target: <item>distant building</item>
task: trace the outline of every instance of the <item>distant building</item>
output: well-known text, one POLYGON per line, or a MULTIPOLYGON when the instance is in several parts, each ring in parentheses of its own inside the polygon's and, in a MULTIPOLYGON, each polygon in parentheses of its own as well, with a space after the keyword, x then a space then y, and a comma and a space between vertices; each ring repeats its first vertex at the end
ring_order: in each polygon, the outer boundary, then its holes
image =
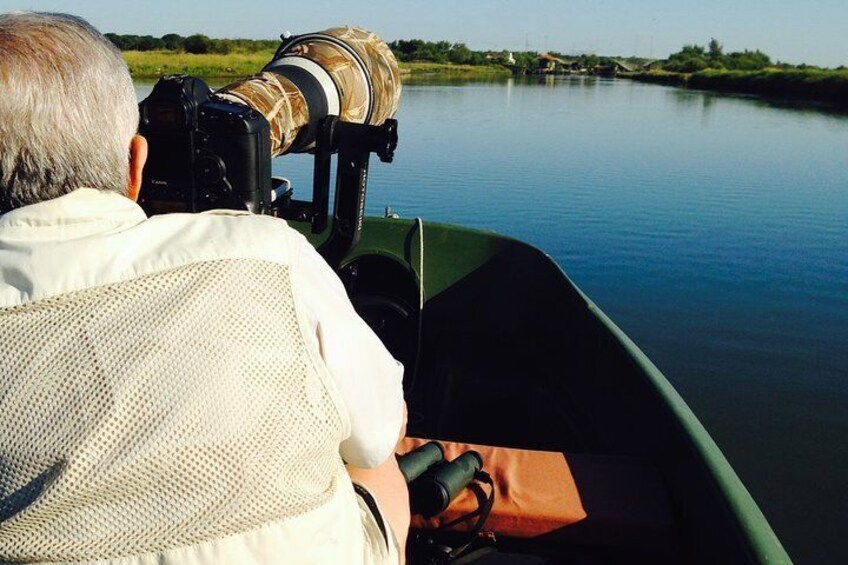
POLYGON ((651 60, 645 62, 642 66, 642 70, 648 71, 653 70, 661 70, 663 66, 667 63, 667 60, 661 59, 651 60))
POLYGON ((613 66, 615 69, 616 73, 621 72, 633 72, 636 70, 636 66, 623 60, 618 59, 613 61, 613 66))
POLYGON ((623 60, 617 59, 608 64, 595 66, 591 71, 591 74, 608 77, 613 77, 622 72, 633 72, 637 69, 636 65, 623 60))
POLYGON ((537 66, 534 72, 538 74, 565 74, 573 72, 578 72, 582 71, 580 62, 576 60, 569 60, 557 57, 547 53, 540 53, 537 58, 537 66))
POLYGON ((492 63, 499 64, 507 65, 508 66, 515 65, 516 61, 514 57, 512 52, 502 51, 504 52, 486 52, 486 60, 492 63))
POLYGON ((540 53, 537 58, 537 62, 536 73, 541 74, 554 74, 568 64, 563 60, 548 53, 540 53))

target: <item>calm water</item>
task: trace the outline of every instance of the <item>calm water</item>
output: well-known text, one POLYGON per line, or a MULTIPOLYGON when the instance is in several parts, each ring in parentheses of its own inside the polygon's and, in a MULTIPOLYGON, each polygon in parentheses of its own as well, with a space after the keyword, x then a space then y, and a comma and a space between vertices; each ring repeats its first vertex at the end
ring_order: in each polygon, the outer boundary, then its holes
MULTIPOLYGON (((488 228, 528 241, 551 253, 572 279, 634 339, 675 385, 712 434, 765 513, 792 556, 800 563, 848 563, 848 226, 848 117, 824 112, 775 107, 748 99, 685 91, 624 81, 575 78, 550 81, 405 86, 400 116, 401 140, 394 165, 372 165, 368 209, 378 215, 389 204, 401 215, 488 228)), ((311 163, 301 156, 277 160, 277 173, 291 177, 304 195, 310 193, 311 163)))

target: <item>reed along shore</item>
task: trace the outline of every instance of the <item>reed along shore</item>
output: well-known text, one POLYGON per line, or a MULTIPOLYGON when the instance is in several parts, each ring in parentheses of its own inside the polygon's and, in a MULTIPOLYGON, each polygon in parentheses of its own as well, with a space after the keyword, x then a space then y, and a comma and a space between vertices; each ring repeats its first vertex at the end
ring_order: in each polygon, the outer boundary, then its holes
POLYGON ((775 68, 757 71, 719 70, 710 69, 693 73, 680 73, 661 71, 622 73, 621 77, 639 81, 693 89, 749 94, 770 98, 821 102, 848 108, 848 70, 792 69, 779 69, 775 68))

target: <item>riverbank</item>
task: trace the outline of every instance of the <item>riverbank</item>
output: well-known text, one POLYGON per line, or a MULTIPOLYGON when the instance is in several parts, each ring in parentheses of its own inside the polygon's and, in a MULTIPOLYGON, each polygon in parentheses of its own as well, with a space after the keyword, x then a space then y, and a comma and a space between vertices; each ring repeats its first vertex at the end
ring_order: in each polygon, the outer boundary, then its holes
MULTIPOLYGON (((255 73, 271 60, 274 50, 249 53, 211 54, 196 54, 168 51, 124 51, 123 55, 132 76, 136 79, 154 79, 166 74, 186 73, 201 78, 239 78, 255 73)), ((510 71, 504 67, 493 65, 462 65, 422 62, 398 63, 403 76, 419 77, 434 76, 453 78, 477 78, 510 77, 510 71)))
POLYGON ((507 78, 513 75, 508 68, 498 65, 462 65, 447 63, 415 62, 400 62, 399 66, 403 75, 409 75, 417 77, 422 77, 426 75, 451 78, 493 78, 500 77, 507 78))
POLYGON ((780 69, 768 69, 759 71, 742 71, 708 70, 692 73, 679 73, 664 71, 621 73, 620 77, 645 82, 692 89, 749 94, 765 97, 820 102, 848 107, 848 70, 780 69))

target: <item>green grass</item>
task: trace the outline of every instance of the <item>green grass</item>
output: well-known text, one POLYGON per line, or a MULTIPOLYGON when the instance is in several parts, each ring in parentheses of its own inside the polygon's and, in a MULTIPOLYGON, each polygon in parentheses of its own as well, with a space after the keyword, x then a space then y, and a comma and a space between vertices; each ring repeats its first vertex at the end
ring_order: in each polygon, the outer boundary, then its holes
MULTIPOLYGON (((253 53, 233 53, 224 55, 212 54, 192 54, 169 51, 124 51, 123 56, 134 78, 156 78, 163 75, 184 73, 203 78, 238 78, 253 74, 269 62, 274 53, 272 49, 253 53)), ((420 62, 400 63, 401 73, 409 76, 432 75, 469 78, 482 77, 510 76, 509 70, 500 66, 482 66, 460 65, 420 62)))
POLYGON ((658 70, 638 72, 626 73, 619 73, 618 77, 628 78, 642 82, 646 82, 674 86, 687 87, 690 75, 689 74, 658 70))
POLYGON ((819 101, 848 107, 848 70, 794 69, 784 69, 772 68, 758 71, 706 70, 690 74, 656 71, 621 75, 639 81, 658 83, 696 89, 753 94, 765 97, 819 101))
POLYGON ((224 55, 214 54, 193 54, 168 51, 124 51, 123 55, 131 74, 135 78, 154 78, 167 74, 173 74, 184 73, 203 78, 238 78, 253 74, 259 71, 264 65, 268 63, 273 55, 273 50, 250 53, 233 53, 224 55))

